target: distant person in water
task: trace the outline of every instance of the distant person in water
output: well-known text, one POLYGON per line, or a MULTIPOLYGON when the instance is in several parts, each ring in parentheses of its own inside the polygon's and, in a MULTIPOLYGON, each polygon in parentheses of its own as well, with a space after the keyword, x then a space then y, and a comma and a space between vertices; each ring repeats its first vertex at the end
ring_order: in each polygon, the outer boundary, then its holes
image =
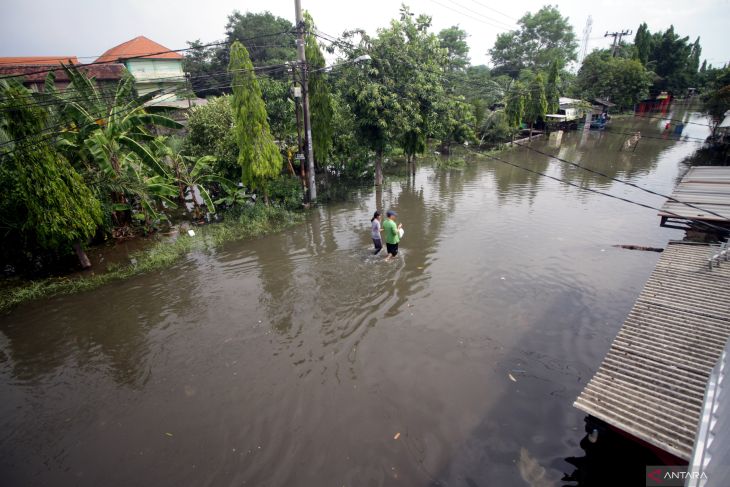
POLYGON ((375 248, 374 255, 376 255, 382 250, 382 245, 381 232, 383 232, 383 228, 381 227, 381 223, 382 215, 377 211, 375 211, 372 219, 371 220, 371 234, 373 242, 375 248))
POLYGON ((398 254, 398 246, 400 239, 402 224, 396 224, 395 218, 396 220, 397 215, 394 211, 390 210, 386 213, 387 220, 383 224, 383 229, 384 229, 387 252, 386 260, 390 260, 398 254))

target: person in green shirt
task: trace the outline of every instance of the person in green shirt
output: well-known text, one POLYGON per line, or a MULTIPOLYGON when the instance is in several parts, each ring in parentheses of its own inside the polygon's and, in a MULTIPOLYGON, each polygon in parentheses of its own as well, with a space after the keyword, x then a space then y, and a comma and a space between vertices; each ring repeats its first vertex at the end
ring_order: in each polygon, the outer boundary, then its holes
POLYGON ((384 233, 387 251, 386 261, 391 259, 398 254, 398 246, 400 239, 400 233, 402 228, 402 224, 396 224, 395 218, 396 220, 397 215, 394 211, 390 210, 386 213, 387 220, 383 224, 384 233))

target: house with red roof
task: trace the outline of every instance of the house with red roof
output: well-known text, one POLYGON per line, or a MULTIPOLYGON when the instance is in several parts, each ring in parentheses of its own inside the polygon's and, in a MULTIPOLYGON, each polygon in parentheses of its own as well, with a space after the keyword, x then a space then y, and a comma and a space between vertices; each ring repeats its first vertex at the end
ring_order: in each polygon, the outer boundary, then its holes
POLYGON ((163 105, 186 98, 187 84, 182 65, 183 56, 176 52, 172 52, 166 47, 143 36, 139 36, 109 49, 97 59, 94 63, 122 63, 135 79, 135 83, 138 94, 142 96, 154 91, 160 90, 160 94, 154 98, 151 104, 163 105))

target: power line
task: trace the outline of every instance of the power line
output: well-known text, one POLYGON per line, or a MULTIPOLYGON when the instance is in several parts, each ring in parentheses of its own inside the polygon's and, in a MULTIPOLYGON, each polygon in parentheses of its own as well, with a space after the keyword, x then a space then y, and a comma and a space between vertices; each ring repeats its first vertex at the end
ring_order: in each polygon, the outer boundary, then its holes
MULTIPOLYGON (((36 145, 56 137, 58 134, 57 130, 64 128, 68 125, 63 123, 51 126, 33 135, 7 141, 0 143, 0 148, 10 144, 15 145, 43 134, 47 132, 53 132, 49 136, 33 142, 32 146, 36 145)), ((81 127, 81 129, 92 126, 101 120, 106 120, 113 116, 140 108, 143 105, 133 105, 130 101, 130 106, 118 111, 97 119, 93 122, 81 127)), ((172 87, 164 90, 158 90, 154 96, 162 96, 182 91, 186 91, 188 87, 172 87)), ((200 91, 208 91, 221 88, 232 87, 232 85, 224 84, 223 85, 206 88, 200 91)), ((15 148, 7 151, 0 152, 0 155, 7 155, 20 150, 15 148)), ((155 102, 150 103, 147 107, 166 101, 165 99, 161 99, 155 102)), ((149 94, 132 101, 138 101, 146 99, 151 94, 149 94)), ((288 65, 282 64, 280 68, 288 68, 288 65)), ((239 71, 252 71, 250 70, 236 70, 239 71)))
POLYGON ((471 0, 472 2, 485 8, 501 15, 515 22, 520 20, 516 18, 502 12, 482 3, 475 0, 471 0))
POLYGON ((477 15, 490 22, 499 26, 503 28, 512 28, 515 24, 508 24, 504 22, 494 18, 486 16, 477 11, 470 8, 459 3, 454 0, 445 0, 450 3, 460 8, 477 15))
MULTIPOLYGON (((580 189, 586 191, 609 197, 615 199, 631 204, 649 209, 683 219, 688 218, 670 211, 662 210, 653 206, 635 201, 591 188, 579 185, 569 181, 534 170, 489 154, 484 154, 489 158, 525 171, 545 177, 580 189)), ((694 222, 724 233, 728 233, 728 229, 723 227, 699 220, 694 222)))
MULTIPOLYGON (((154 82, 159 83, 168 82, 189 81, 191 82, 218 76, 224 76, 245 70, 219 70, 202 75, 189 77, 185 75, 179 76, 152 78, 147 78, 142 80, 143 83, 154 82)), ((50 106, 64 104, 70 101, 77 101, 85 99, 85 96, 81 95, 75 90, 60 92, 65 95, 69 93, 73 96, 52 100, 45 100, 35 103, 36 106, 50 106)), ((27 100, 47 97, 52 96, 44 92, 33 92, 26 95, 22 95, 17 97, 12 97, 13 101, 23 99, 27 100)), ((286 65, 278 64, 254 66, 253 72, 262 72, 274 68, 278 69, 286 65)), ((0 106, 0 112, 7 111, 18 108, 23 108, 27 104, 18 104, 20 105, 0 106)), ((102 95, 100 99, 113 99, 116 95, 100 89, 102 95)), ((11 99, 11 97, 0 98, 0 103, 11 99)))
POLYGON ((570 165, 588 172, 590 172, 622 184, 635 188, 653 195, 665 198, 673 202, 685 205, 692 208, 721 218, 724 220, 730 221, 724 216, 715 212, 697 206, 693 204, 678 200, 672 197, 638 185, 629 181, 623 180, 589 168, 579 164, 542 151, 527 145, 520 145, 520 147, 540 154, 570 165))
MULTIPOLYGON (((703 143, 707 141, 701 138, 685 136, 682 138, 678 138, 662 137, 647 135, 642 134, 641 137, 649 139, 669 141, 677 142, 698 143, 703 143)), ((607 128, 604 132, 613 135, 632 136, 636 133, 618 131, 611 128, 607 128)))
POLYGON ((495 27, 499 29, 504 29, 506 28, 502 25, 497 24, 493 21, 489 22, 475 18, 471 15, 455 9, 441 3, 436 0, 431 0, 431 2, 453 12, 461 15, 472 20, 482 23, 491 27, 495 27))
POLYGON ((651 116, 647 115, 639 114, 635 113, 633 117, 639 118, 654 119, 672 121, 681 122, 679 123, 697 125, 709 127, 713 127, 713 125, 709 124, 689 121, 685 121, 681 119, 677 119, 666 117, 651 116))
MULTIPOLYGON (((292 30, 287 30, 275 33, 263 34, 243 39, 235 39, 232 41, 220 41, 198 46, 178 49, 165 50, 156 52, 122 58, 126 60, 145 58, 149 58, 153 56, 170 53, 175 53, 200 49, 210 47, 228 45, 237 40, 241 42, 245 42, 250 40, 287 34, 292 34, 292 30)), ((33 74, 40 74, 63 69, 60 67, 54 67, 54 68, 39 70, 21 74, 0 76, 0 79, 4 79, 21 77, 33 74)), ((87 63, 75 65, 78 69, 89 66, 118 63, 119 59, 113 59, 115 60, 87 63)))

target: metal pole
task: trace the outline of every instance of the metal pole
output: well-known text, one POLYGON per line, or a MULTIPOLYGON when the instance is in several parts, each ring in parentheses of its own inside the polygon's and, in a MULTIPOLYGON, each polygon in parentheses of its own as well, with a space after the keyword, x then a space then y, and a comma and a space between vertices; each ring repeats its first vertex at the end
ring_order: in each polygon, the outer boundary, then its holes
POLYGON ((316 190, 313 153, 311 128, 309 104, 308 93, 308 77, 306 60, 305 56, 304 23, 302 13, 300 0, 295 0, 295 8, 297 35, 297 47, 298 59, 301 70, 302 92, 302 102, 305 139, 305 155, 307 166, 308 188, 309 192, 308 199, 311 203, 316 201, 316 190))

